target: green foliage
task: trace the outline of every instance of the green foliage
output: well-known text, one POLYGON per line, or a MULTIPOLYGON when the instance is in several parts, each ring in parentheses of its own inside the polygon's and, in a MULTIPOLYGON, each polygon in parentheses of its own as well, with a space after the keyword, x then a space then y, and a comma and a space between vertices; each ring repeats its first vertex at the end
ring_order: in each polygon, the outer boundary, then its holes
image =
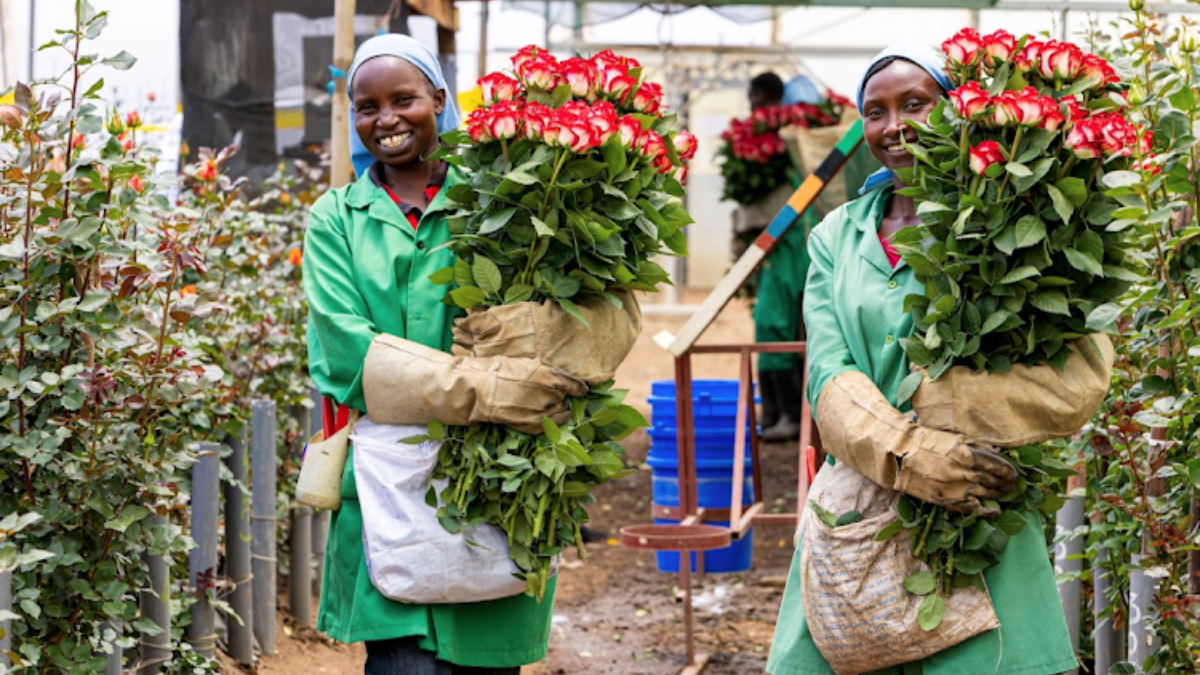
POLYGON ((65 49, 73 63, 61 79, 17 88, 15 108, 4 109, 6 126, 0 128, 0 407, 0 543, 0 569, 12 569, 14 599, 12 673, 95 673, 114 646, 133 650, 135 631, 148 627, 139 615, 138 596, 146 581, 143 555, 163 556, 171 568, 172 660, 162 665, 165 673, 215 672, 215 666, 180 643, 196 593, 214 594, 212 587, 185 592, 189 479, 197 442, 215 440, 244 426, 249 397, 268 396, 290 406, 304 393, 303 320, 297 266, 289 263, 286 248, 298 245, 303 205, 268 213, 271 196, 291 187, 281 183, 251 202, 238 197, 244 181, 232 181, 219 172, 236 148, 201 152, 198 163, 186 168, 177 187, 160 177, 175 167, 139 142, 137 128, 124 126, 118 111, 104 108, 102 81, 84 93, 78 81, 95 67, 129 68, 134 58, 124 52, 108 59, 85 53, 88 41, 99 35, 108 16, 77 0, 74 26, 42 49, 65 49))
POLYGON ((510 555, 527 580, 527 594, 542 599, 553 559, 567 547, 575 546, 581 559, 587 557, 579 529, 589 519, 584 505, 594 502, 590 492, 598 485, 633 472, 625 467, 620 440, 646 423, 639 411, 622 403, 627 391, 611 388, 612 382, 592 388, 584 398, 572 399, 570 419, 561 427, 544 418, 545 434, 531 437, 498 425, 442 428, 439 423, 431 423, 429 435, 405 441, 417 442, 445 437, 432 478, 450 480, 439 496, 431 486, 427 499, 447 531, 459 533, 464 525, 484 523, 499 526, 508 533, 510 555))
POLYGON ((1194 580, 1189 581, 1189 559, 1197 556, 1196 511, 1193 505, 1200 482, 1200 461, 1196 460, 1200 414, 1200 308, 1194 300, 1200 287, 1200 224, 1195 220, 1200 197, 1196 179, 1197 143, 1193 130, 1200 124, 1196 39, 1191 31, 1163 34, 1159 18, 1140 12, 1118 23, 1124 38, 1115 48, 1114 61, 1130 81, 1133 115, 1157 132, 1154 151, 1159 159, 1142 171, 1124 173, 1108 183, 1108 194, 1121 205, 1109 227, 1123 229, 1132 243, 1128 253, 1143 280, 1102 311, 1115 314, 1120 336, 1113 386, 1106 406, 1085 436, 1071 447, 1087 459, 1090 521, 1084 532, 1095 573, 1109 571, 1113 582, 1110 610, 1098 618, 1122 622, 1127 616, 1128 578, 1135 552, 1145 555, 1138 565, 1152 572, 1160 585, 1149 618, 1161 646, 1144 664, 1120 664, 1121 672, 1172 673, 1195 672, 1200 662, 1200 622, 1196 617, 1194 580))

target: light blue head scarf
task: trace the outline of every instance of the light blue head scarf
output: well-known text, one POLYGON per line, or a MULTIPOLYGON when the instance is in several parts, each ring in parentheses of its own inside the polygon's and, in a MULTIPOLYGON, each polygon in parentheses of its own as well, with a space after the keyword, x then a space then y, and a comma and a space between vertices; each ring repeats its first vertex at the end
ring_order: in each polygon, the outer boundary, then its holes
POLYGON ((824 98, 810 78, 804 75, 799 75, 785 83, 782 104, 787 105, 792 105, 800 103, 813 104, 820 104, 824 98))
MULTIPOLYGON (((436 88, 446 91, 446 100, 443 112, 437 117, 437 130, 439 134, 458 128, 460 121, 460 115, 435 53, 416 39, 400 34, 382 34, 366 40, 358 49, 347 77, 347 93, 352 96, 352 84, 357 71, 367 61, 378 56, 394 56, 412 63, 426 75, 436 88)), ((351 106, 349 131, 352 162, 357 176, 365 174, 374 160, 355 132, 353 105, 351 106)))
MULTIPOLYGON (((863 100, 868 73, 881 61, 891 58, 897 58, 909 61, 922 68, 947 92, 953 87, 949 77, 944 71, 944 56, 940 51, 926 44, 910 41, 902 41, 891 45, 875 56, 867 68, 857 90, 857 104, 859 113, 863 115, 863 100)), ((885 168, 870 175, 858 194, 862 194, 892 181, 893 173, 885 168)))

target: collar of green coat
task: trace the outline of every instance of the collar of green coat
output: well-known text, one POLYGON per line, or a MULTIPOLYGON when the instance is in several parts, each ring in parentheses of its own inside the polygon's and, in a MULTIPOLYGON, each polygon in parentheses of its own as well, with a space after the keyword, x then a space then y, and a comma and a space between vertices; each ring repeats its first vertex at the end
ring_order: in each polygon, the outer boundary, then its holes
POLYGON ((892 184, 888 184, 869 192, 854 202, 851 207, 855 212, 851 215, 855 225, 864 235, 860 237, 859 254, 868 262, 889 278, 893 277, 907 266, 902 258, 893 269, 878 237, 878 231, 889 200, 893 192, 892 184))
MULTIPOLYGON (((396 226, 407 232, 412 233, 412 227, 405 216, 385 190, 375 185, 368 174, 364 173, 356 182, 350 185, 346 195, 346 205, 355 209, 367 209, 370 217, 396 226)), ((448 209, 447 198, 448 188, 466 181, 465 174, 456 166, 450 164, 444 184, 438 194, 430 203, 422 216, 422 221, 432 213, 448 209)))

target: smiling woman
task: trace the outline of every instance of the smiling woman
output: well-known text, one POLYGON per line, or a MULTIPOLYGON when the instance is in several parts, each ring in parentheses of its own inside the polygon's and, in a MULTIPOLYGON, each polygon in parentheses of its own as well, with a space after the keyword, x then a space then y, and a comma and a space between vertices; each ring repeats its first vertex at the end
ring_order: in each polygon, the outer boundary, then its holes
MULTIPOLYGON (((581 395, 585 384, 532 358, 475 358, 450 356, 451 324, 460 311, 440 302, 445 290, 428 280, 432 273, 455 262, 447 247, 446 192, 464 180, 463 174, 440 159, 429 160, 438 146, 438 134, 457 127, 459 120, 435 56, 417 41, 401 35, 383 35, 362 43, 349 72, 357 182, 322 195, 311 211, 304 247, 304 286, 309 305, 308 347, 311 376, 324 398, 366 414, 354 427, 355 433, 403 424, 425 424, 435 417, 450 424, 489 422, 539 429, 542 415, 562 420, 566 394, 581 395)), ((516 675, 520 666, 545 657, 555 581, 549 581, 544 603, 523 595, 471 603, 421 604, 397 602, 374 586, 364 549, 364 521, 355 470, 352 434, 350 456, 341 477, 341 507, 331 517, 318 628, 341 642, 367 642, 367 675, 516 675)), ((409 570, 413 575, 442 570, 439 559, 428 560, 428 570, 409 570)), ((397 476, 376 476, 376 481, 398 480, 397 476)))
POLYGON ((809 497, 816 506, 805 513, 767 668, 772 675, 887 674, 955 675, 985 673, 996 675, 1050 675, 1076 667, 1042 532, 1035 514, 999 557, 1000 563, 983 574, 982 590, 967 604, 970 587, 938 611, 938 628, 929 612, 912 601, 904 577, 921 564, 910 555, 908 543, 876 541, 876 534, 892 520, 901 494, 985 520, 997 512, 984 503, 1013 492, 1016 470, 989 446, 954 432, 922 426, 897 405, 899 386, 911 369, 901 342, 913 332, 913 319, 903 300, 923 287, 889 242, 896 232, 920 223, 912 199, 896 191, 905 186, 894 171, 914 164, 905 146, 914 144, 917 135, 905 120, 925 121, 950 86, 940 54, 925 44, 897 44, 875 57, 857 92, 867 146, 884 168, 869 178, 862 197, 831 213, 809 236, 810 266, 803 311, 809 346, 809 396, 825 448, 838 463, 819 472, 809 497), (837 517, 826 523, 808 514, 822 509, 837 517))

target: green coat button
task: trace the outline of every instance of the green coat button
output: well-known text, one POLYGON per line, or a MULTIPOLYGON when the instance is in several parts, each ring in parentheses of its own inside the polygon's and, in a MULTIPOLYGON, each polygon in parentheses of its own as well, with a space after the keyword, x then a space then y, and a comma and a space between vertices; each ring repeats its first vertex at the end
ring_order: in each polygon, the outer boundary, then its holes
POLYGON ((887 344, 893 344, 895 340, 894 336, 890 334, 886 336, 885 340, 887 344))
POLYGON ((894 289, 898 287, 898 285, 897 281, 893 280, 889 280, 888 284, 887 285, 889 289, 894 289))

